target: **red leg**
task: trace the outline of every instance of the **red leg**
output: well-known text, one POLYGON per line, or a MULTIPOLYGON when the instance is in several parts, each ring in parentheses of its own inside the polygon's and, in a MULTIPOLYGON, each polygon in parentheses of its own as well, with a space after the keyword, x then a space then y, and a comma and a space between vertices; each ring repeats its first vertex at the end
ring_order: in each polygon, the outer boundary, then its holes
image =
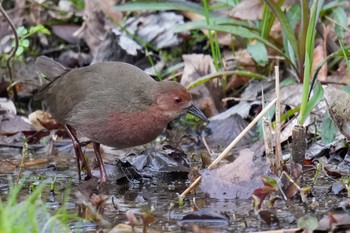
POLYGON ((73 130, 74 130, 73 128, 68 125, 65 125, 65 128, 71 139, 73 143, 73 146, 75 151, 78 169, 78 173, 79 181, 81 180, 80 165, 80 160, 81 162, 82 160, 83 168, 85 168, 87 176, 86 177, 87 180, 93 177, 89 166, 81 149, 81 147, 79 142, 73 130))
POLYGON ((100 153, 100 143, 94 142, 93 141, 93 145, 96 157, 99 164, 100 174, 100 184, 106 183, 107 181, 107 175, 105 167, 100 153))

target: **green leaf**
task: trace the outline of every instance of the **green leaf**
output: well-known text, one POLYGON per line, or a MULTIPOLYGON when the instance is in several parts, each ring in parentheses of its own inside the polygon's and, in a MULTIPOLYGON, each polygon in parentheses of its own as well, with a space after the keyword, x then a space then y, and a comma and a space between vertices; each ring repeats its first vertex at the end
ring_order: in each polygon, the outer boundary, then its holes
MULTIPOLYGON (((308 102, 308 96, 310 84, 310 78, 313 60, 313 56, 315 40, 316 28, 316 24, 319 14, 320 10, 322 7, 324 0, 315 0, 312 5, 310 14, 311 16, 309 21, 306 39, 305 52, 304 72, 302 100, 301 103, 300 114, 298 119, 298 123, 301 124, 306 120, 309 114, 313 110, 309 108, 312 106, 308 102)), ((323 88, 322 90, 322 96, 323 94, 323 88)))
POLYGON ((20 46, 24 47, 25 48, 29 47, 29 40, 27 39, 23 39, 20 44, 20 46))
POLYGON ((306 119, 317 104, 322 100, 324 95, 324 91, 320 83, 317 81, 314 88, 314 93, 313 95, 307 103, 306 108, 303 115, 302 114, 301 122, 305 122, 306 119))
MULTIPOLYGON (((295 4, 296 5, 292 5, 292 6, 287 13, 287 19, 289 23, 292 30, 293 32, 298 22, 300 22, 301 16, 301 9, 299 5, 295 4)), ((283 32, 283 43, 284 49, 286 52, 286 53, 293 63, 294 64, 296 65, 297 63, 300 67, 301 64, 298 64, 300 57, 298 61, 296 59, 296 54, 284 31, 283 32)))
POLYGON ((203 7, 201 5, 187 1, 176 0, 164 1, 142 1, 130 2, 122 5, 114 6, 113 9, 117 11, 145 11, 149 10, 151 11, 172 10, 182 10, 189 11, 197 13, 201 15, 205 15, 205 11, 203 7))
POLYGON ((338 23, 336 24, 335 25, 335 31, 338 37, 342 39, 344 39, 345 34, 345 30, 348 28, 347 23, 347 16, 345 12, 344 8, 340 7, 338 7, 334 9, 332 13, 333 19, 338 23))
POLYGON ((265 186, 268 186, 276 188, 278 187, 278 184, 276 180, 272 178, 265 176, 263 177, 262 178, 263 182, 265 186))
POLYGON ((233 7, 237 5, 238 4, 234 2, 236 1, 219 0, 216 0, 216 2, 219 2, 225 4, 225 5, 233 7))
MULTIPOLYGON (((275 16, 272 12, 270 8, 268 7, 266 3, 264 3, 263 10, 263 15, 261 20, 260 27, 261 36, 264 38, 268 38, 269 35, 272 27, 275 20, 275 16)), ((276 4, 280 7, 285 1, 286 0, 279 0, 276 4)))
POLYGON ((48 35, 51 34, 49 30, 44 26, 40 24, 37 25, 33 27, 30 27, 29 32, 29 34, 41 33, 48 34, 48 35))
POLYGON ((285 113, 281 115, 281 122, 283 122, 287 120, 289 118, 293 116, 300 111, 300 106, 298 106, 289 110, 285 113))
POLYGON ((312 232, 317 228, 318 224, 317 218, 310 216, 303 216, 298 219, 297 225, 298 227, 307 230, 304 232, 312 232))
POLYGON ((74 6, 79 10, 83 10, 85 6, 85 4, 84 0, 71 0, 71 2, 73 5, 74 6))
POLYGON ((286 78, 280 82, 280 86, 281 88, 285 86, 291 85, 296 83, 296 82, 295 78, 291 77, 287 77, 289 78, 286 78))
POLYGON ((261 36, 264 38, 268 38, 268 37, 270 33, 271 27, 272 29, 273 21, 275 20, 275 16, 267 6, 266 3, 264 3, 263 8, 263 15, 260 24, 260 28, 261 36))
POLYGON ((19 56, 24 52, 24 48, 21 46, 19 46, 17 50, 15 55, 18 56, 19 56))
MULTIPOLYGON (((247 23, 243 21, 227 18, 215 17, 211 17, 211 21, 213 25, 225 25, 238 26, 242 26, 248 28, 252 30, 256 30, 256 28, 252 27, 247 23)), ((181 25, 174 29, 175 32, 181 32, 188 31, 194 29, 202 28, 208 25, 206 22, 206 20, 197 20, 193 21, 190 21, 181 25)))
POLYGON ((321 125, 322 134, 322 143, 324 144, 328 144, 334 141, 338 130, 335 124, 331 118, 330 117, 328 112, 327 112, 324 117, 322 121, 322 127, 321 125))
POLYGON ((297 25, 301 18, 301 9, 300 5, 296 4, 293 4, 289 10, 288 9, 287 15, 287 19, 292 30, 294 31, 297 25))
POLYGON ((28 32, 28 30, 23 26, 19 26, 21 27, 18 27, 16 31, 17 31, 18 36, 21 37, 27 34, 28 32))
POLYGON ((341 52, 342 51, 345 62, 346 63, 348 72, 350 73, 350 63, 348 59, 347 53, 345 47, 343 43, 339 38, 338 41, 341 48, 341 52))
POLYGON ((326 2, 323 6, 320 12, 320 16, 324 16, 325 15, 330 13, 328 12, 330 12, 335 8, 339 6, 339 2, 337 1, 333 1, 329 2, 326 2))
POLYGON ((254 44, 249 44, 247 48, 248 51, 256 62, 261 66, 263 66, 267 65, 268 61, 268 54, 266 48, 264 44, 260 42, 258 42, 254 44))
POLYGON ((285 53, 276 46, 269 41, 262 37, 256 32, 248 29, 244 27, 235 26, 217 25, 206 25, 199 28, 194 28, 197 29, 206 29, 211 30, 222 31, 230 33, 236 36, 238 36, 249 39, 256 39, 277 52, 282 56, 284 57, 287 63, 291 65, 294 70, 297 70, 296 67, 291 61, 285 54, 285 53))
POLYGON ((286 16, 286 15, 280 8, 273 0, 264 0, 271 10, 279 20, 281 24, 281 27, 285 36, 287 37, 296 55, 297 59, 299 58, 298 48, 297 41, 290 24, 286 16))

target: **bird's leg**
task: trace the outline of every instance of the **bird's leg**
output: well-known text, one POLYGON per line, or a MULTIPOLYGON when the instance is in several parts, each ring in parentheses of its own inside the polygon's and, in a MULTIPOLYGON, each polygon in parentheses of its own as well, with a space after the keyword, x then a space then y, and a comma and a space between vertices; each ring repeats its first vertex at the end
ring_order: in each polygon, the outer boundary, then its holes
POLYGON ((105 167, 100 153, 100 143, 94 142, 93 141, 93 145, 96 157, 99 164, 100 174, 100 184, 106 183, 107 181, 107 175, 105 167))
POLYGON ((85 167, 86 175, 86 180, 87 180, 93 177, 91 170, 88 164, 82 151, 81 146, 73 130, 74 130, 71 126, 67 125, 65 125, 65 128, 68 134, 72 141, 76 156, 78 171, 79 182, 81 180, 80 165, 80 161, 82 161, 83 167, 84 169, 85 167))

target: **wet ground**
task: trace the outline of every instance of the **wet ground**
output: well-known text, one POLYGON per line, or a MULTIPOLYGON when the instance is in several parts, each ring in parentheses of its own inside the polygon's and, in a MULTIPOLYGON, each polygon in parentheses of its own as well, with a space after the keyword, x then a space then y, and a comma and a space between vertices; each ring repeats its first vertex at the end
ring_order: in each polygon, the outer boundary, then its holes
MULTIPOLYGON (((92 182, 90 187, 87 182, 79 183, 73 153, 69 152, 55 156, 43 157, 30 157, 27 161, 38 161, 40 163, 28 166, 23 170, 22 175, 27 177, 26 187, 22 192, 24 198, 28 193, 28 187, 39 179, 55 180, 54 196, 47 188, 42 197, 47 206, 53 212, 64 204, 68 206, 69 212, 77 214, 85 221, 71 223, 71 227, 74 231, 95 232, 99 229, 107 232, 114 227, 120 232, 120 224, 128 224, 130 219, 127 215, 132 212, 138 221, 135 228, 137 232, 142 232, 141 214, 151 213, 155 220, 149 226, 147 232, 186 232, 190 231, 199 232, 246 232, 267 231, 277 229, 287 229, 297 227, 297 221, 301 216, 311 215, 319 219, 331 209, 338 206, 342 202, 348 201, 344 192, 335 196, 330 187, 334 184, 333 180, 321 174, 317 183, 308 197, 306 203, 302 203, 298 195, 287 201, 278 199, 272 207, 262 207, 275 215, 275 219, 270 222, 262 219, 255 213, 252 203, 252 197, 245 200, 230 199, 222 200, 210 198, 199 188, 184 199, 184 204, 180 207, 177 196, 186 189, 190 183, 188 179, 174 177, 165 179, 153 177, 140 179, 125 180, 117 184, 116 177, 112 174, 115 166, 110 164, 106 166, 110 177, 110 184, 96 191, 97 182, 92 182), (70 201, 66 200, 64 194, 68 187, 70 191, 70 201), (91 212, 91 205, 98 211, 99 219, 91 212), (93 192, 99 193, 95 201, 90 197, 93 192)), ((2 161, 2 166, 0 180, 0 189, 2 198, 6 196, 8 189, 8 177, 16 179, 20 169, 12 164, 16 161, 20 161, 21 148, 2 149, 1 153, 8 158, 2 161)), ((87 153, 92 158, 91 150, 87 149, 87 153)), ((67 144, 67 152, 72 148, 67 144)), ((114 157, 105 156, 107 160, 114 157)))

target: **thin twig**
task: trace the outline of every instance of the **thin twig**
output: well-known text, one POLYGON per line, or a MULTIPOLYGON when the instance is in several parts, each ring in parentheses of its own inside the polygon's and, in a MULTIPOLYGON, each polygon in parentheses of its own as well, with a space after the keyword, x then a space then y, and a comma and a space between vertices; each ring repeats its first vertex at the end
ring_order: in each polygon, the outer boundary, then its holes
MULTIPOLYGON (((9 17, 6 12, 2 6, 2 2, 0 2, 0 11, 1 13, 9 24, 12 30, 15 37, 15 46, 12 50, 8 58, 7 59, 6 63, 9 74, 10 82, 12 84, 14 80, 13 76, 13 72, 11 64, 11 60, 13 59, 16 53, 19 46, 19 38, 15 27, 12 21, 9 17)), ((13 87, 12 86, 15 99, 17 96, 16 91, 17 90, 13 87)))
MULTIPOLYGON (((238 135, 222 153, 208 166, 208 169, 212 169, 224 158, 225 158, 232 148, 250 131, 253 127, 267 112, 276 102, 277 100, 276 98, 270 102, 258 115, 242 132, 238 135)), ((202 178, 203 177, 199 176, 180 196, 180 198, 183 198, 190 192, 198 185, 202 178)))
POLYGON ((213 152, 210 148, 206 141, 204 134, 201 138, 203 143, 209 154, 210 155, 214 154, 213 153, 213 152))

